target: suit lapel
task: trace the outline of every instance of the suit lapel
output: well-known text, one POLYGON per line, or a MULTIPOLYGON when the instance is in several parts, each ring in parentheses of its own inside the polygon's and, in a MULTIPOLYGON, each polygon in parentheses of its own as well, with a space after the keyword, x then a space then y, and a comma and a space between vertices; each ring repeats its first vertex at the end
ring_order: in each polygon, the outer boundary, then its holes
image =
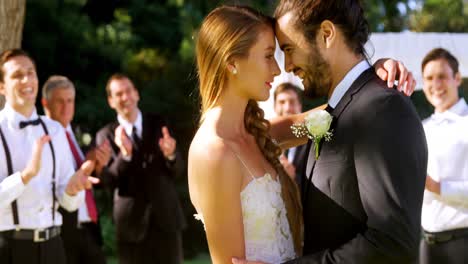
POLYGON ((142 117, 142 147, 145 148, 146 144, 145 144, 150 138, 149 120, 146 114, 145 113, 142 117))
MULTIPOLYGON (((345 110, 352 100, 354 95, 368 82, 375 76, 375 71, 372 67, 365 71, 353 82, 351 86, 340 101, 335 109, 330 112, 334 119, 331 126, 333 128, 338 120, 343 111, 345 110)), ((313 171, 312 170, 313 166, 316 161, 315 158, 315 154, 312 147, 311 149, 312 142, 313 141, 309 140, 308 145, 308 157, 306 169, 306 174, 309 180, 310 178, 311 180, 313 171)))
POLYGON ((365 71, 353 82, 351 86, 340 101, 339 102, 335 109, 331 111, 331 113, 335 119, 335 121, 339 118, 342 113, 346 108, 352 100, 353 96, 369 81, 375 76, 375 71, 373 67, 371 67, 365 71))
POLYGON ((119 125, 118 121, 114 122, 109 126, 107 133, 107 136, 106 136, 113 150, 113 155, 114 159, 118 155, 120 151, 119 147, 115 144, 115 131, 119 125))

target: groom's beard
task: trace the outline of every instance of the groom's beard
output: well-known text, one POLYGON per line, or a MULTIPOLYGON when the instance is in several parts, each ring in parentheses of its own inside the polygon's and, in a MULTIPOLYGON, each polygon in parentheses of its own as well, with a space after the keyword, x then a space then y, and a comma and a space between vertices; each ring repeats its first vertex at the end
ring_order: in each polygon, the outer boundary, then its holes
POLYGON ((327 96, 332 84, 331 73, 330 65, 324 59, 316 48, 315 48, 309 57, 310 59, 309 63, 306 67, 303 81, 304 89, 304 94, 308 97, 312 99, 327 96))

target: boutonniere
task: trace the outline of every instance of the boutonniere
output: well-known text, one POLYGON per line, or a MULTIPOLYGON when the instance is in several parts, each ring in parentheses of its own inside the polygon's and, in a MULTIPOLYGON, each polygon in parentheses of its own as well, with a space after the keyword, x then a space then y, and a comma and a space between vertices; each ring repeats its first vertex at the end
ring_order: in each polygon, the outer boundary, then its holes
POLYGON ((324 110, 317 110, 319 111, 314 111, 307 115, 303 123, 291 125, 292 133, 297 137, 302 137, 306 136, 314 142, 315 152, 315 156, 316 160, 318 159, 320 150, 321 143, 323 139, 328 142, 330 141, 333 135, 333 131, 330 128, 333 118, 333 116, 328 112, 324 110))

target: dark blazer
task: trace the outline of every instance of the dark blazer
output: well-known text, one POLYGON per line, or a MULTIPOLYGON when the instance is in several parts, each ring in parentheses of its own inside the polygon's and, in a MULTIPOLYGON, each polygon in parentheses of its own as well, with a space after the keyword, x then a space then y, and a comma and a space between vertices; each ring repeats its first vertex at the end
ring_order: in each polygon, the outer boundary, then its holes
MULTIPOLYGON (((58 209, 62 216, 63 222, 61 229, 61 235, 64 242, 76 240, 76 237, 80 235, 80 232, 78 228, 78 211, 69 212, 61 207, 58 209)), ((99 223, 87 223, 87 227, 96 243, 98 245, 102 246, 103 240, 100 227, 99 223)))
POLYGON ((116 240, 124 242, 141 242, 151 225, 162 232, 174 232, 181 231, 185 225, 185 221, 175 186, 174 180, 176 175, 180 175, 183 168, 183 164, 180 154, 177 152, 175 161, 166 160, 159 147, 158 141, 162 136, 161 128, 167 124, 162 117, 151 114, 143 114, 142 144, 132 151, 132 157, 130 161, 124 160, 118 147, 114 142, 114 131, 119 126, 118 122, 110 123, 97 132, 96 143, 100 144, 107 138, 112 146, 112 158, 101 174, 102 185, 110 187, 114 192, 113 220, 116 226, 116 240))
POLYGON ((323 143, 318 161, 312 160, 315 164, 312 174, 312 183, 305 198, 304 207, 305 238, 304 245, 304 257, 289 263, 354 263, 358 264, 415 263, 417 258, 420 235, 420 218, 427 164, 427 149, 425 137, 421 122, 410 100, 394 89, 388 89, 371 68, 359 76, 336 107, 331 113, 335 119, 332 125, 334 133, 331 141, 323 143))
POLYGON ((297 146, 296 149, 292 163, 296 170, 295 180, 299 187, 299 190, 301 190, 301 194, 303 192, 302 187, 304 185, 303 182, 307 179, 306 176, 306 168, 308 153, 308 148, 307 144, 303 144, 305 145, 297 146))

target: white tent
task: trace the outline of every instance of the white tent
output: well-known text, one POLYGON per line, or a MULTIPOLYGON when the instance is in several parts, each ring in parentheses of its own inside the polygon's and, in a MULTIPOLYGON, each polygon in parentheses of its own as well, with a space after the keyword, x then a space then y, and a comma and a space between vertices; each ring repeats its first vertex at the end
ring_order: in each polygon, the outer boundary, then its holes
POLYGON ((463 77, 468 77, 468 33, 424 33, 402 32, 400 33, 374 33, 370 35, 370 40, 366 45, 366 50, 371 59, 372 64, 378 58, 390 57, 402 61, 405 65, 413 74, 417 82, 417 89, 421 89, 422 85, 421 62, 425 55, 431 50, 438 47, 446 49, 454 55, 458 60, 460 65, 459 69, 463 77))

